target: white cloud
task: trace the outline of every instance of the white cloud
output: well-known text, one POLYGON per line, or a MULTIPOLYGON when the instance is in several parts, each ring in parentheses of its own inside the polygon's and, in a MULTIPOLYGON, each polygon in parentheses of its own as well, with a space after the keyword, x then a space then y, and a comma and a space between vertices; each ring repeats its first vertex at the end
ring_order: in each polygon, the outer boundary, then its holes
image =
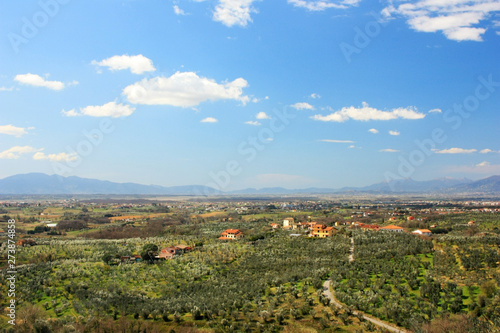
POLYGON ((374 134, 378 134, 380 132, 376 129, 372 128, 373 129, 369 129, 369 132, 374 134))
POLYGON ((203 123, 216 123, 219 121, 215 118, 211 117, 206 117, 208 118, 204 118, 204 119, 200 121, 203 123))
POLYGON ((13 91, 13 87, 0 87, 0 91, 13 91))
POLYGON ((318 99, 322 97, 320 95, 316 93, 313 93, 309 96, 314 99, 318 99))
POLYGON ((388 148, 386 149, 382 149, 378 151, 380 152, 384 152, 395 153, 400 151, 398 150, 388 148))
POLYGON ((65 88, 65 84, 63 82, 57 81, 48 81, 41 77, 41 76, 34 74, 29 73, 25 74, 20 74, 15 76, 14 80, 21 83, 22 84, 40 87, 44 87, 53 90, 60 91, 58 90, 63 90, 65 88))
POLYGON ((105 67, 112 71, 125 70, 129 70, 135 74, 142 74, 145 72, 151 72, 156 70, 151 60, 141 54, 132 56, 126 55, 117 55, 103 60, 99 62, 95 60, 91 62, 94 65, 105 67))
POLYGON ((144 79, 126 87, 123 91, 123 93, 131 103, 137 104, 156 105, 167 105, 183 107, 193 107, 208 100, 212 101, 229 99, 241 101, 244 105, 249 101, 249 97, 243 95, 243 88, 249 87, 247 81, 242 78, 238 78, 231 82, 224 82, 220 84, 212 79, 200 77, 194 72, 178 72, 169 77, 157 77, 149 79, 144 79))
POLYGON ((82 108, 80 108, 80 112, 77 112, 73 109, 68 111, 62 110, 62 113, 66 116, 70 117, 79 116, 104 117, 112 117, 114 118, 130 116, 135 110, 135 108, 128 105, 120 104, 115 103, 117 102, 110 102, 103 105, 97 106, 89 106, 82 108))
POLYGON ((66 153, 50 154, 47 155, 42 152, 38 152, 33 155, 33 159, 36 160, 40 160, 61 161, 73 161, 78 159, 78 157, 76 153, 68 154, 66 153))
POLYGON ((321 139, 323 140, 318 140, 322 142, 335 143, 354 143, 354 141, 350 140, 339 140, 325 139, 321 139))
POLYGON ((173 6, 174 12, 177 15, 186 15, 186 13, 176 5, 173 6))
POLYGON ((315 110, 314 106, 313 106, 306 102, 298 102, 300 103, 296 103, 292 105, 291 106, 291 107, 297 110, 315 110))
POLYGON ((356 6, 361 0, 336 0, 338 1, 330 0, 288 0, 287 2, 295 7, 304 8, 310 11, 322 11, 330 8, 345 9, 352 6, 356 6))
POLYGON ((425 114, 419 112, 413 107, 392 109, 392 111, 383 111, 370 107, 367 103, 363 102, 362 107, 358 108, 353 106, 345 107, 340 110, 325 116, 317 114, 311 117, 311 119, 328 122, 344 122, 350 119, 358 121, 383 120, 404 119, 410 119, 412 120, 425 118, 425 114))
POLYGON ((484 149, 480 151, 480 153, 485 154, 494 152, 496 152, 490 149, 484 149))
POLYGON ((27 134, 27 132, 25 128, 18 127, 8 124, 10 125, 6 125, 0 126, 0 133, 3 134, 12 135, 17 137, 21 137, 22 135, 27 134))
POLYGON ((390 130, 389 133, 390 135, 394 136, 398 136, 401 134, 399 133, 401 132, 397 131, 390 130))
POLYGON ((500 165, 495 165, 485 161, 475 165, 468 165, 454 166, 450 166, 445 170, 447 174, 454 173, 459 173, 461 174, 466 173, 475 174, 492 175, 496 175, 500 174, 500 165))
POLYGON ((261 120, 266 119, 271 119, 271 117, 264 112, 259 112, 256 116, 256 118, 261 120))
POLYGON ((42 149, 37 149, 30 146, 15 146, 11 148, 2 152, 0 152, 0 159, 18 159, 23 154, 31 153, 36 152, 41 150, 42 149))
POLYGON ((81 114, 74 110, 76 109, 72 109, 68 111, 65 111, 64 109, 60 112, 64 115, 68 117, 82 116, 81 115, 83 114, 81 114))
POLYGON ((477 152, 477 149, 472 149, 454 148, 449 148, 451 149, 438 150, 434 150, 435 153, 440 154, 468 154, 477 152))
POLYGON ((442 113, 442 110, 438 108, 434 108, 436 109, 432 109, 427 112, 431 113, 442 113))
POLYGON ((256 0, 219 0, 219 2, 215 9, 213 15, 213 19, 218 22, 220 22, 229 27, 236 25, 244 27, 250 22, 252 22, 251 13, 257 13, 256 9, 252 7, 252 3, 256 0))
POLYGON ((390 0, 390 5, 382 11, 384 15, 388 17, 395 16, 400 16, 404 17, 411 28, 420 32, 434 32, 441 31, 448 39, 458 41, 482 41, 482 36, 486 30, 486 25, 485 21, 494 13, 500 11, 500 2, 497 0, 455 0, 451 1, 441 0, 420 0, 410 3, 405 0, 390 0))
POLYGON ((256 121, 247 121, 244 123, 250 125, 254 126, 258 126, 262 125, 260 122, 256 121))

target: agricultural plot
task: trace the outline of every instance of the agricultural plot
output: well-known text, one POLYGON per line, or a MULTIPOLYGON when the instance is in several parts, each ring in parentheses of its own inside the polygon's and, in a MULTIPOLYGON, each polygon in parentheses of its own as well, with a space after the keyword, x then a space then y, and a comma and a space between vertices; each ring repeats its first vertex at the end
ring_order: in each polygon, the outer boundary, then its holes
POLYGON ((360 232, 354 232, 355 252, 353 262, 336 261, 334 271, 331 278, 338 299, 348 305, 372 315, 410 329, 417 329, 443 315, 466 314, 477 320, 476 324, 484 329, 499 326, 500 308, 500 298, 496 290, 500 275, 497 267, 500 237, 496 235, 476 237, 454 236, 443 236, 433 241, 404 233, 378 232, 360 232))

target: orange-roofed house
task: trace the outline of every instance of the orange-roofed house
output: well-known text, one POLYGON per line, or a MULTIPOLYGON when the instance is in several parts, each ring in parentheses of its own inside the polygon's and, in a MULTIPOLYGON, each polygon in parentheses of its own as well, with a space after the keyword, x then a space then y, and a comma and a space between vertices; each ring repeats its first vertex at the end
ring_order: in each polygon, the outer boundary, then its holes
POLYGON ((381 227, 377 225, 363 224, 359 226, 361 230, 373 230, 377 231, 381 229, 381 227))
POLYGON ((243 233, 240 230, 236 229, 228 229, 223 232, 222 232, 220 237, 219 238, 219 239, 224 240, 234 240, 239 239, 243 237, 243 233))
POLYGON ((324 225, 320 224, 315 224, 313 227, 313 228, 310 235, 313 237, 324 238, 333 236, 335 229, 334 227, 328 227, 324 225))
POLYGON ((406 219, 409 221, 415 220, 415 217, 414 216, 410 216, 406 219))
POLYGON ((393 225, 388 225, 390 226, 386 226, 379 229, 383 231, 399 232, 403 232, 405 230, 401 227, 393 225))
POLYGON ((274 229, 278 229, 280 226, 280 224, 276 223, 271 223, 271 227, 274 229))
POLYGON ((414 234, 429 236, 432 236, 432 232, 430 230, 426 229, 419 229, 412 232, 414 234))

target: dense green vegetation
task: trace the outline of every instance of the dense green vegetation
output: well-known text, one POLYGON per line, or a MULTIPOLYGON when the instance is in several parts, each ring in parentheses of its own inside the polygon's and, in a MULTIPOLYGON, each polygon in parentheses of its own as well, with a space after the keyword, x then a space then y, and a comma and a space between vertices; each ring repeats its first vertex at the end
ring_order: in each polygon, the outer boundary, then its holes
POLYGON ((500 298, 496 286, 500 284, 500 275, 496 269, 499 258, 500 235, 464 236, 441 236, 432 240, 405 233, 357 231, 353 234, 355 245, 354 262, 336 261, 331 279, 338 299, 354 308, 411 329, 416 330, 439 316, 462 313, 478 320, 477 326, 482 330, 500 326, 500 298))
MULTIPOLYGON (((500 328, 500 232, 497 214, 475 211, 465 205, 458 208, 445 204, 435 207, 450 210, 442 215, 430 204, 354 204, 307 201, 280 203, 259 202, 251 203, 177 203, 170 205, 140 202, 133 204, 87 204, 76 202, 54 206, 22 203, 3 207, 0 228, 6 229, 9 218, 16 218, 17 239, 28 238, 37 242, 35 246, 16 247, 16 281, 17 321, 15 327, 7 323, 6 251, 2 252, 2 275, 0 279, 0 300, 3 310, 0 314, 0 330, 19 332, 225 332, 360 332, 384 331, 352 312, 357 310, 416 332, 492 332, 500 328), (333 238, 317 239, 305 237, 306 230, 273 230, 271 223, 281 224, 285 217, 293 217, 296 222, 314 221, 330 226, 337 224, 337 233, 333 238), (350 228, 352 222, 383 225, 394 224, 404 227, 406 232, 396 233, 350 228), (194 248, 168 261, 154 258, 161 249, 179 244, 194 248), (322 284, 328 277, 337 300, 348 306, 340 310, 323 295, 322 284), (239 241, 222 241, 217 238, 225 229, 239 229, 246 235, 239 241), (410 234, 415 228, 431 228, 434 234, 431 238, 410 234), (45 222, 50 219, 58 223, 56 228, 48 228, 45 222), (349 260, 351 237, 354 241, 353 261, 349 260)), ((0 238, 4 250, 5 240, 0 238)))

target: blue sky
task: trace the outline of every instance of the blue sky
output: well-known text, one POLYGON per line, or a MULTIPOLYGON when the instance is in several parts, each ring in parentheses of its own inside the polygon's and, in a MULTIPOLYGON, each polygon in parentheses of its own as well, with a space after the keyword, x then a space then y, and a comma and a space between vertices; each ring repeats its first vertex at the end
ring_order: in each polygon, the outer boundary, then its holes
POLYGON ((500 173, 500 2, 491 0, 457 1, 425 0, 410 1, 384 0, 378 2, 363 0, 181 0, 175 1, 153 0, 105 1, 45 0, 0 3, 0 178, 20 173, 35 172, 168 186, 193 184, 208 185, 224 190, 281 186, 288 188, 362 186, 397 178, 424 180, 443 177, 481 178, 500 173))

